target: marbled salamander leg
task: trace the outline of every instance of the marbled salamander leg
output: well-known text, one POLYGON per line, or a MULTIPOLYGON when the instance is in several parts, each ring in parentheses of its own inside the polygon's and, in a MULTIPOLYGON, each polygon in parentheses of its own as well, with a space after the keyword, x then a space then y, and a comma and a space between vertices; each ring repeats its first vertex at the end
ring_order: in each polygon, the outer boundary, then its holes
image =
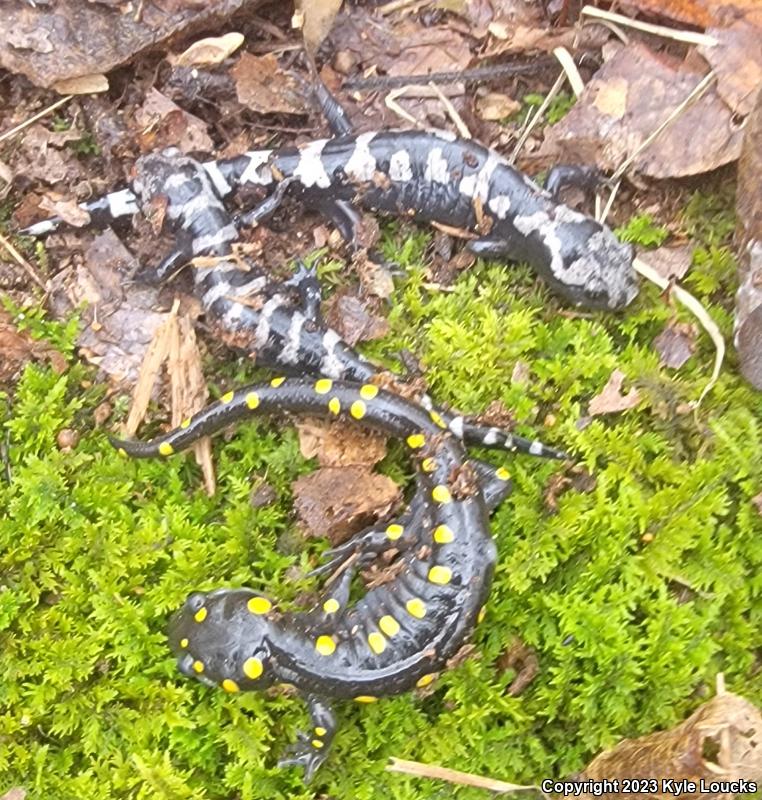
POLYGON ((317 275, 317 270, 315 266, 309 267, 299 258, 296 262, 297 266, 297 271, 292 277, 283 283, 284 287, 297 288, 301 303, 301 310, 306 319, 319 327, 323 325, 321 312, 322 294, 321 287, 317 275))
POLYGON ((302 732, 297 733, 298 741, 287 749, 285 757, 278 761, 278 767, 297 766, 304 768, 304 782, 308 783, 325 760, 336 732, 337 726, 336 716, 330 703, 326 699, 314 694, 310 694, 305 697, 310 718, 311 730, 309 734, 302 732))
POLYGON ((576 187, 587 192, 592 192, 607 180, 602 172, 595 166, 575 165, 556 165, 548 171, 544 186, 558 202, 562 190, 567 187, 576 187))
POLYGON ((280 206, 290 185, 294 182, 295 178, 292 176, 288 176, 278 183, 273 191, 266 199, 247 211, 235 216, 234 221, 238 229, 245 226, 254 227, 271 216, 280 206))

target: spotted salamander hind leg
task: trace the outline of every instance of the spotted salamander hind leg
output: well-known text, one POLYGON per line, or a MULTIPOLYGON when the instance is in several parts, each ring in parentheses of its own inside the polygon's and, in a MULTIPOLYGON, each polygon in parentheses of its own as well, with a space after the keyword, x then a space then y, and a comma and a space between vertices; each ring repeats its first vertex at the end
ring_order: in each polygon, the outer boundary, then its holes
POLYGON ((327 700, 317 695, 310 694, 305 697, 307 703, 311 727, 309 733, 301 731, 297 734, 299 740, 288 748, 283 758, 278 761, 278 767, 297 766, 304 768, 304 779, 305 783, 309 782, 326 758, 337 729, 337 723, 335 714, 331 705, 327 700))

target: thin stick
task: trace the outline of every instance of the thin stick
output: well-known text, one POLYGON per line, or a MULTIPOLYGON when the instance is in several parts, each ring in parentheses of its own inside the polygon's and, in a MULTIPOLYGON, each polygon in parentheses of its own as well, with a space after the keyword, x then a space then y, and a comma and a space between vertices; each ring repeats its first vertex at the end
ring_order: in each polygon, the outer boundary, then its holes
POLYGON ((0 234, 0 244, 9 254, 27 273, 32 280, 41 288, 47 292, 47 284, 37 271, 16 249, 5 237, 0 234))
POLYGON ((552 100, 560 90, 561 87, 566 79, 566 73, 562 71, 556 80, 541 104, 537 109, 534 115, 520 137, 509 159, 509 163, 514 164, 520 151, 529 135, 539 121, 552 100))
POLYGON ((66 103, 75 95, 67 95, 13 128, 0 135, 0 143, 10 138, 66 103))
POLYGON ((385 105, 392 111, 410 123, 419 128, 424 127, 422 123, 403 109, 396 101, 397 98, 405 95, 409 87, 406 86, 401 88, 390 91, 387 95, 384 100, 385 105))
POLYGON ((448 114, 458 130, 462 138, 469 139, 473 138, 467 126, 457 111, 452 103, 436 85, 432 81, 429 85, 445 108, 448 114))
POLYGON ((633 267, 638 273, 664 290, 668 290, 673 297, 696 316, 702 326, 714 343, 716 350, 713 370, 710 379, 702 391, 697 401, 691 403, 694 412, 698 409, 704 398, 717 382, 724 359, 726 348, 724 339, 718 327, 707 311, 698 299, 684 289, 661 276, 653 267, 636 257, 633 261, 633 267))
POLYGON ((391 757, 390 762, 386 767, 387 771, 446 781, 451 783, 485 789, 499 794, 525 790, 539 790, 539 786, 531 785, 518 785, 473 774, 433 765, 391 757))
POLYGON ((578 99, 584 90, 584 83, 582 79, 577 66, 568 50, 564 47, 558 47, 553 50, 553 53, 561 64, 571 88, 578 99))
POLYGON ((687 43, 712 47, 717 46, 718 42, 715 38, 705 34, 682 30, 675 30, 664 26, 637 21, 623 15, 606 11, 590 6, 584 6, 580 14, 609 21, 620 25, 667 38, 687 43))

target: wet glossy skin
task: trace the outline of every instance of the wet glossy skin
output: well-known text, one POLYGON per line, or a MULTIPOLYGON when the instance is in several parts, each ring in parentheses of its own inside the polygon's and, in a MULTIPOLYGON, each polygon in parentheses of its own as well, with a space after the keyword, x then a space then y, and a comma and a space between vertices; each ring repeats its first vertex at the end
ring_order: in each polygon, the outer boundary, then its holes
POLYGON ((408 511, 396 521, 361 533, 354 552, 374 551, 373 541, 400 550, 403 567, 392 581, 367 591, 357 603, 349 604, 350 568, 330 587, 312 611, 282 615, 270 600, 248 589, 219 590, 206 594, 194 592, 170 624, 170 642, 182 672, 231 692, 261 688, 275 681, 291 683, 307 696, 315 726, 325 733, 301 741, 293 760, 312 772, 323 761, 335 729, 328 698, 353 699, 363 702, 430 683, 469 638, 489 593, 496 553, 488 526, 488 506, 479 483, 493 481, 488 492, 492 506, 510 489, 508 474, 499 468, 487 476, 484 465, 469 465, 460 442, 440 426, 438 416, 372 385, 316 380, 277 379, 229 394, 170 433, 151 442, 114 442, 132 457, 168 456, 246 416, 287 412, 348 419, 403 439, 419 467, 416 495, 408 511))

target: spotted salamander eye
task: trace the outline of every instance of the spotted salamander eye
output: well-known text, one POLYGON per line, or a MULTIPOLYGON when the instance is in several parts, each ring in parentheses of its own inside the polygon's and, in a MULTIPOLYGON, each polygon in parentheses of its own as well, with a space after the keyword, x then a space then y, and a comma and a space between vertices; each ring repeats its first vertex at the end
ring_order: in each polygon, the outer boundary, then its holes
POLYGON ((185 604, 188 609, 195 612, 202 608, 205 602, 205 595, 199 592, 197 592, 190 595, 187 599, 185 604))

